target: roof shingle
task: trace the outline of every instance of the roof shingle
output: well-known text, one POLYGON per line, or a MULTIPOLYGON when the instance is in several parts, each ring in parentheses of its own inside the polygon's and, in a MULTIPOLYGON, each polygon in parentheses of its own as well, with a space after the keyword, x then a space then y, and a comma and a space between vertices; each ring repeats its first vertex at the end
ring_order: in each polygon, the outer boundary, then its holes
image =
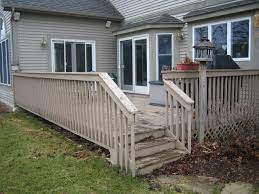
POLYGON ((24 10, 44 12, 52 12, 58 14, 73 15, 78 16, 93 17, 106 19, 117 20, 122 20, 123 16, 119 13, 109 0, 2 0, 2 6, 6 9, 14 7, 18 10, 24 10))
POLYGON ((139 21, 126 22, 122 24, 119 30, 124 30, 128 29, 145 25, 155 25, 172 24, 182 24, 184 23, 180 20, 168 14, 162 14, 164 15, 159 15, 155 17, 152 18, 151 19, 149 15, 147 18, 143 18, 141 19, 143 20, 139 21))
POLYGON ((184 18, 188 18, 198 16, 203 15, 220 11, 225 11, 223 10, 231 9, 242 6, 250 5, 256 3, 258 3, 258 0, 240 0, 242 1, 233 2, 226 4, 219 5, 211 7, 208 7, 197 10, 192 11, 185 15, 184 18))

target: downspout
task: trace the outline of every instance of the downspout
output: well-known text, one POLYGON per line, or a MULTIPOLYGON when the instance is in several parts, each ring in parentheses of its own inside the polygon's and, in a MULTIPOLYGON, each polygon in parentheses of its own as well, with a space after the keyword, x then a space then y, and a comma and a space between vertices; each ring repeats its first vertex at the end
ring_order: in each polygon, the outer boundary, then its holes
POLYGON ((12 54, 11 69, 13 71, 19 71, 19 64, 17 59, 16 61, 17 53, 17 48, 15 47, 16 45, 16 36, 15 38, 16 34, 15 33, 16 31, 14 21, 15 23, 14 17, 15 9, 16 8, 12 7, 11 16, 11 45, 12 49, 11 50, 12 54))

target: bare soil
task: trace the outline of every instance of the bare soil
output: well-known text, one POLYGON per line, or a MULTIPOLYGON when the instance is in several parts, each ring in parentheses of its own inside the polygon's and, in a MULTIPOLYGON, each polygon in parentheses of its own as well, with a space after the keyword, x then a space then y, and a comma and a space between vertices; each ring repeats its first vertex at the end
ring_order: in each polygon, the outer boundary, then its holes
POLYGON ((259 162, 258 153, 256 149, 255 137, 246 138, 234 137, 231 138, 226 140, 206 142, 203 146, 197 143, 193 143, 192 148, 192 154, 186 156, 180 160, 171 163, 166 165, 160 169, 155 171, 151 176, 156 177, 163 175, 182 175, 201 176, 212 177, 217 178, 220 182, 224 183, 240 181, 259 185, 259 179, 255 176, 259 171, 259 162))

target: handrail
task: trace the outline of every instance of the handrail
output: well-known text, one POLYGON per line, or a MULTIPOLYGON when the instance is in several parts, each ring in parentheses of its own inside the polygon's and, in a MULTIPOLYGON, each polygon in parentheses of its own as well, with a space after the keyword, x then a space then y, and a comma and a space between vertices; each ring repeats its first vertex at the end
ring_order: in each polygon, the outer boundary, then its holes
POLYGON ((246 116, 255 111, 253 107, 259 107, 258 93, 259 73, 259 69, 221 69, 217 70, 213 69, 214 70, 207 70, 206 74, 207 78, 207 90, 205 94, 200 93, 200 85, 199 70, 189 70, 185 71, 181 70, 166 71, 162 72, 164 80, 171 82, 171 85, 175 84, 178 87, 187 95, 194 100, 194 109, 192 134, 193 138, 202 140, 205 138, 211 139, 220 138, 227 134, 238 133, 246 123, 252 123, 256 120, 255 116, 246 116), (207 110, 201 110, 200 105, 200 96, 207 96, 205 102, 205 106, 207 110), (206 114, 201 118, 202 113, 206 114), (205 121, 201 122, 201 119, 205 119, 205 121), (204 127, 201 127, 201 123, 203 123, 204 127), (248 122, 244 121, 245 117, 248 122), (205 129, 204 134, 203 133, 203 128, 205 129), (247 106, 251 106, 248 109, 247 106))
POLYGON ((95 81, 98 79, 108 91, 110 95, 116 99, 116 103, 118 103, 122 109, 126 111, 128 115, 129 114, 134 114, 137 112, 137 108, 135 106, 121 90, 115 83, 107 73, 97 72, 80 73, 70 72, 72 73, 54 72, 50 73, 46 72, 27 72, 25 73, 14 73, 14 76, 25 77, 35 78, 54 79, 68 80, 87 81, 95 81))
POLYGON ((191 107, 194 103, 195 102, 176 85, 171 81, 165 80, 164 81, 165 87, 167 91, 171 93, 174 97, 178 101, 188 110, 191 110, 191 107))
POLYGON ((107 73, 101 73, 97 72, 89 73, 46 73, 30 72, 28 73, 15 73, 13 78, 14 86, 14 93, 16 105, 66 129, 109 150, 112 164, 119 166, 127 172, 130 167, 133 177, 135 174, 135 114, 138 110, 135 106, 115 83, 107 73))
POLYGON ((123 108, 129 114, 134 114, 137 112, 137 108, 136 107, 122 91, 111 78, 107 73, 99 73, 99 77, 102 79, 100 80, 103 85, 107 90, 107 91, 112 96, 115 101, 116 99, 116 103, 120 104, 121 108, 123 108))
POLYGON ((185 149, 186 151, 190 153, 191 151, 191 144, 192 130, 191 132, 192 127, 192 123, 193 107, 194 101, 186 94, 176 85, 171 81, 169 80, 163 80, 164 82, 164 86, 166 93, 166 107, 165 105, 166 113, 166 124, 168 131, 171 136, 176 139, 177 145, 180 145, 179 149, 180 148, 185 149), (187 130, 187 134, 186 136, 186 132, 187 130))
MULTIPOLYGON (((254 75, 259 75, 259 69, 208 69, 207 72, 207 77, 217 77, 221 76, 222 77, 231 76, 235 76, 254 75)), ((173 70, 171 71, 163 71, 162 74, 163 75, 163 79, 183 79, 188 78, 186 79, 193 78, 198 78, 199 76, 199 71, 197 70, 173 70)))

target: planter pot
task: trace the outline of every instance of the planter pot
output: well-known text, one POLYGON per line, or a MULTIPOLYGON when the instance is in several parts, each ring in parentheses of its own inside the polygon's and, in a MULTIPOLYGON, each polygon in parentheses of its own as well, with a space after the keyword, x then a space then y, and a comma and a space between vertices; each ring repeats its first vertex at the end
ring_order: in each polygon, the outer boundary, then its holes
POLYGON ((187 63, 189 64, 177 64, 177 65, 176 69, 179 70, 198 70, 199 66, 199 64, 194 64, 196 63, 191 64, 187 63))

